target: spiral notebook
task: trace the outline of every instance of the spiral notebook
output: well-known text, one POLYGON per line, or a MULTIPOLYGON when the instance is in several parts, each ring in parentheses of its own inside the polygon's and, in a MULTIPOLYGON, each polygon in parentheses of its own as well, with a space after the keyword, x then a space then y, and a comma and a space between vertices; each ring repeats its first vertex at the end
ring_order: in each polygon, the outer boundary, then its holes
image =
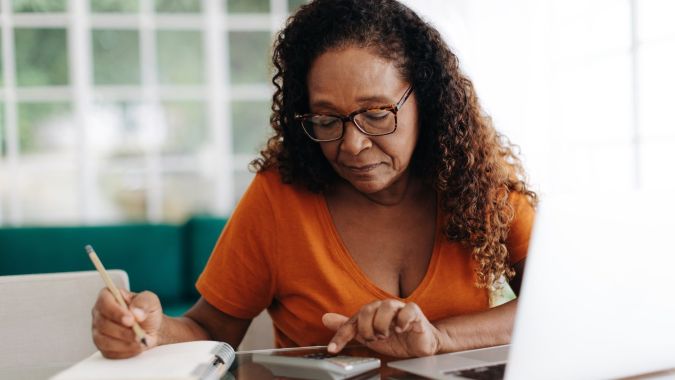
POLYGON ((89 379, 112 380, 123 380, 127 379, 148 380, 170 379, 175 380, 204 380, 219 379, 229 368, 233 364, 235 353, 231 346, 226 343, 213 341, 194 341, 189 342, 165 345, 153 348, 134 357, 126 359, 106 359, 98 352, 54 376, 49 380, 80 380, 89 379))

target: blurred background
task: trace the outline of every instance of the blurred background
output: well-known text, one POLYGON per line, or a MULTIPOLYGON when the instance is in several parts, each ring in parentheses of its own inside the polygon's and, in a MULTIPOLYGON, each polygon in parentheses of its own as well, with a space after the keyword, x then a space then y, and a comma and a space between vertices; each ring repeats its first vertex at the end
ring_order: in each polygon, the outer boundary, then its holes
MULTIPOLYGON (((0 226, 53 225, 82 225, 140 221, 179 223, 196 214, 228 215, 252 178, 246 166, 263 145, 270 132, 270 46, 274 35, 303 0, 0 0, 0 226)), ((532 183, 542 193, 598 191, 612 192, 633 189, 674 189, 675 122, 673 118, 675 79, 675 1, 665 0, 410 0, 404 2, 437 27, 457 54, 464 70, 473 80, 484 108, 493 118, 497 128, 519 146, 532 183)))

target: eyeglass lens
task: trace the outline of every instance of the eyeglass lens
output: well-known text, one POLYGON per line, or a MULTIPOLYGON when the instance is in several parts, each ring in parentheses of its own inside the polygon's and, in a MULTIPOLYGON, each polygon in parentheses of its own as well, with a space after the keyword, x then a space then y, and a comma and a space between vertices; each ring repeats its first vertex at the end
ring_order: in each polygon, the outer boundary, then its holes
MULTIPOLYGON (((353 119, 358 129, 362 132, 369 135, 381 135, 393 132, 396 127, 396 118, 394 113, 389 110, 370 110, 354 115, 353 119)), ((303 127, 312 137, 318 140, 328 140, 337 139, 342 136, 344 127, 344 122, 338 117, 322 115, 318 115, 302 121, 303 127)))

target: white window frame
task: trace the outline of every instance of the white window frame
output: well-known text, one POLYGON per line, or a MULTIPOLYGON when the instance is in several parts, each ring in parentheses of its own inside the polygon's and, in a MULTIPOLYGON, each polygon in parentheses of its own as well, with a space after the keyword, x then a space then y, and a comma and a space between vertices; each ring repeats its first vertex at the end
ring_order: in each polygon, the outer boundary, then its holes
MULTIPOLYGON (((235 207, 235 171, 245 170, 253 155, 234 154, 231 101, 244 100, 262 101, 271 99, 272 86, 268 84, 232 85, 229 75, 229 58, 228 33, 234 31, 259 31, 276 32, 283 24, 288 15, 287 0, 270 0, 270 12, 262 14, 228 14, 224 8, 224 1, 202 0, 200 14, 158 14, 154 12, 154 0, 139 0, 139 11, 135 13, 90 13, 89 0, 67 0, 65 13, 13 13, 12 0, 1 0, 0 26, 2 33, 2 56, 4 85, 0 91, 0 100, 4 105, 4 139, 6 143, 6 156, 0 166, 6 173, 7 183, 0 186, 0 200, 6 199, 6 203, 0 202, 0 225, 20 225, 24 223, 16 181, 21 155, 19 148, 17 109, 18 103, 28 101, 64 101, 71 104, 76 133, 77 151, 76 155, 79 223, 92 224, 101 219, 101 210, 97 210, 92 198, 96 188, 96 169, 92 164, 87 135, 93 101, 139 101, 158 110, 163 100, 193 100, 206 102, 208 128, 214 139, 217 161, 211 211, 217 215, 227 216, 235 207), (14 27, 67 29, 70 84, 64 86, 17 87, 15 62, 14 27), (92 29, 131 29, 139 31, 141 77, 139 86, 116 86, 94 85, 91 34, 92 29), (155 34, 156 30, 193 30, 203 33, 205 85, 179 86, 167 86, 158 84, 155 34)), ((146 195, 146 213, 148 221, 157 222, 164 220, 162 208, 162 174, 166 172, 157 149, 150 149, 145 152, 144 162, 148 179, 146 195)), ((183 170, 178 162, 176 170, 183 170)))

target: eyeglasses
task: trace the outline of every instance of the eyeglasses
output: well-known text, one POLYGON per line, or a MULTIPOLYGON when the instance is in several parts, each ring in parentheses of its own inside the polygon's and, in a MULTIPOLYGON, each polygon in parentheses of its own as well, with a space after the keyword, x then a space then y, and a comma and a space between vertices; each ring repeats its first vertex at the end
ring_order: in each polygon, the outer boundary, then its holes
POLYGON ((311 114, 295 115, 295 119, 299 121, 304 131, 311 140, 318 142, 325 142, 338 140, 342 138, 345 130, 344 126, 346 122, 351 121, 358 129, 361 133, 371 136, 379 136, 393 133, 397 127, 397 113, 404 104, 412 92, 413 87, 411 84, 397 103, 378 107, 360 109, 353 112, 346 116, 337 114, 311 114))

